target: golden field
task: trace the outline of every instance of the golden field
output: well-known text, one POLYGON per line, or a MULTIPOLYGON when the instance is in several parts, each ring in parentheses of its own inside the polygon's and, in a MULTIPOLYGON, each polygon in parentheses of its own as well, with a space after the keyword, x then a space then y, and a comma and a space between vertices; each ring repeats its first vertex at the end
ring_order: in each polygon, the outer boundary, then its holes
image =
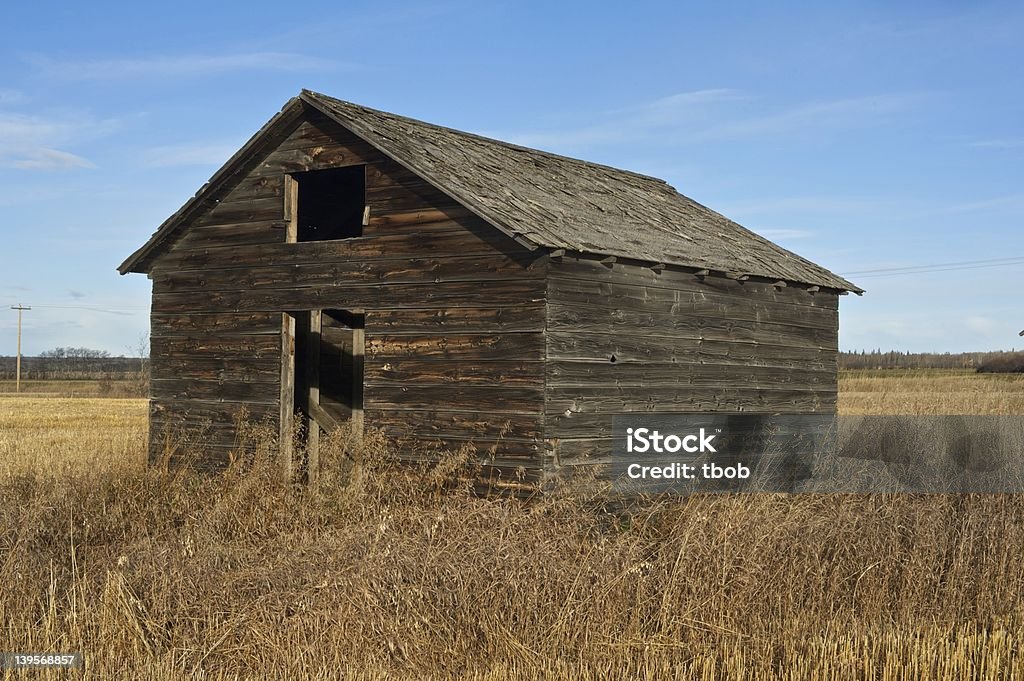
MULTIPOLYGON (((1022 678, 1024 666, 1024 500, 1003 495, 717 495, 606 509, 590 485, 570 485, 540 500, 480 499, 458 484, 459 456, 431 470, 394 469, 385 443, 372 436, 358 449, 339 436, 324 444, 325 477, 315 489, 284 484, 262 458, 214 477, 144 468, 145 401, 3 395, 0 406, 0 651, 84 651, 87 660, 81 678, 198 679, 460 678, 889 679, 1022 678)), ((840 409, 845 413, 1024 413, 1024 378, 941 372, 849 372, 841 377, 840 409)), ((35 677, 65 678, 67 673, 30 673, 35 677)), ((253 437, 270 447, 271 436, 255 432, 253 437)))
POLYGON ((1024 415, 1024 374, 978 374, 968 370, 861 370, 841 371, 839 383, 839 414, 906 415, 953 414, 988 415, 1024 415))

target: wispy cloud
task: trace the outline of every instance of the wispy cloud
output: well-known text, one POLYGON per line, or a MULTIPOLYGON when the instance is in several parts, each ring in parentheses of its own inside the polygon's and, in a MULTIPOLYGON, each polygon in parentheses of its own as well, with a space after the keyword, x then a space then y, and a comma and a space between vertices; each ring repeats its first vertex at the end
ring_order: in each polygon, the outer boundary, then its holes
POLYGON ((78 168, 94 168, 95 164, 84 158, 71 153, 47 148, 40 148, 30 152, 21 158, 11 161, 10 165, 15 168, 31 170, 51 171, 68 170, 78 168))
POLYGON ((528 146, 568 150, 602 145, 640 143, 656 141, 660 144, 684 145, 707 142, 807 137, 871 126, 911 110, 926 100, 929 95, 918 93, 890 93, 848 98, 808 101, 782 105, 774 105, 752 94, 729 88, 714 88, 679 93, 631 106, 606 111, 595 116, 600 120, 569 128, 485 134, 528 146))
POLYGON ((667 128, 673 128, 687 122, 692 123, 705 117, 709 110, 726 103, 744 100, 746 96, 738 91, 725 88, 713 88, 679 93, 639 104, 605 111, 598 115, 601 121, 565 129, 544 131, 508 132, 484 132, 483 134, 526 146, 561 149, 582 148, 600 145, 634 141, 646 138, 667 128))
POLYGON ((127 58, 75 59, 60 59, 42 55, 28 55, 23 58, 42 75, 57 80, 125 80, 147 78, 184 78, 212 76, 243 71, 272 71, 277 72, 340 69, 353 69, 354 65, 291 52, 258 51, 223 54, 190 54, 142 56, 127 58))
POLYGON ((76 119, 39 116, 0 112, 0 165, 23 169, 52 171, 95 167, 92 162, 78 155, 60 148, 79 139, 94 136, 109 127, 107 122, 98 122, 85 117, 76 119))
POLYGON ((143 163, 149 167, 199 166, 219 165, 223 163, 233 155, 241 143, 232 144, 195 142, 154 147, 143 153, 143 163))
POLYGON ((68 295, 72 298, 76 300, 80 300, 86 297, 86 294, 80 291, 72 289, 68 289, 68 295))
POLYGON ((968 147, 983 148, 1001 150, 1009 150, 1024 149, 1024 137, 1016 138, 1000 138, 979 140, 968 143, 968 147))
POLYGON ((894 115, 907 111, 924 98, 920 94, 883 94, 872 96, 808 102, 792 106, 755 113, 732 120, 712 124, 703 129, 682 133, 680 140, 693 142, 704 141, 735 140, 753 137, 804 136, 810 133, 845 130, 869 126, 894 115))

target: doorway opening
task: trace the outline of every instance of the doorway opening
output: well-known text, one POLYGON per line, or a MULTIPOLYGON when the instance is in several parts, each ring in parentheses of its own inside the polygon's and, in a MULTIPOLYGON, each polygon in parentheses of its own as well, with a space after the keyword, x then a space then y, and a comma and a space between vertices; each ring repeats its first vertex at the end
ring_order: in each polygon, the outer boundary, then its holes
POLYGON ((319 466, 319 440, 321 431, 328 432, 350 424, 354 437, 360 437, 363 427, 363 399, 365 332, 365 314, 357 311, 328 309, 285 313, 283 321, 281 403, 281 433, 282 453, 290 474, 294 453, 291 446, 293 433, 297 427, 305 453, 301 472, 307 480, 314 480, 319 466))

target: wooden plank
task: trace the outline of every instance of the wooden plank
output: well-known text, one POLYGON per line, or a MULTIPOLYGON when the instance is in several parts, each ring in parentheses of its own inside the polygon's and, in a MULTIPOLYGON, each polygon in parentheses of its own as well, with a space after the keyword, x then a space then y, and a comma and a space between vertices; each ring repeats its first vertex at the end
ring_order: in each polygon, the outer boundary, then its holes
POLYGON ((461 206, 456 205, 448 207, 427 207, 392 211, 374 206, 371 211, 369 226, 374 227, 405 226, 411 225, 461 219, 475 216, 471 211, 461 206))
POLYGON ((710 363, 721 364, 733 363, 753 364, 759 361, 805 363, 834 366, 839 352, 831 347, 812 348, 744 341, 704 340, 680 337, 645 336, 641 335, 630 336, 619 333, 598 334, 594 333, 578 334, 563 332, 548 332, 547 355, 549 359, 578 360, 601 362, 642 362, 692 364, 710 363))
POLYGON ((366 144, 363 140, 354 134, 318 112, 307 112, 307 118, 277 147, 277 151, 283 151, 336 144, 340 145, 349 144, 366 144))
POLYGON ((554 331, 574 332, 623 333, 638 335, 677 336, 698 339, 771 343, 812 347, 835 347, 837 343, 837 327, 828 329, 809 327, 793 323, 787 324, 745 319, 730 319, 719 314, 709 315, 659 313, 619 307, 611 308, 606 305, 571 305, 548 303, 548 328, 554 331))
POLYGON ((273 335, 211 334, 207 335, 163 337, 155 335, 151 340, 151 351, 154 356, 168 358, 191 358, 197 356, 237 359, 241 360, 275 358, 280 354, 281 338, 273 335))
POLYGON ((305 363, 306 367, 307 405, 309 412, 309 419, 306 446, 306 454, 303 472, 307 483, 315 483, 319 474, 320 434, 321 427, 326 430, 336 427, 333 420, 317 417, 326 414, 320 407, 320 377, 322 313, 318 309, 308 313, 309 323, 305 363))
POLYGON ((373 335, 366 338, 366 351, 368 359, 377 363, 402 359, 426 359, 431 358, 467 361, 492 359, 503 360, 514 358, 521 360, 541 360, 543 352, 543 335, 533 333, 505 333, 501 334, 443 334, 416 336, 410 335, 373 335))
POLYGON ((151 396, 156 399, 183 400, 223 400, 243 402, 250 404, 277 404, 279 397, 279 386, 277 382, 265 379, 259 382, 239 381, 231 381, 173 378, 159 378, 150 381, 151 396))
POLYGON ((223 199, 227 201, 239 201, 259 199, 267 199, 277 197, 283 197, 285 192, 285 179, 288 175, 280 174, 267 176, 249 175, 240 180, 223 199))
POLYGON ((389 335, 445 332, 458 333, 483 332, 543 332, 545 328, 544 305, 540 302, 514 307, 458 307, 435 309, 367 310, 366 315, 366 324, 376 334, 385 333, 389 335))
POLYGON ((536 411, 544 398, 543 390, 538 388, 495 386, 469 386, 451 385, 426 387, 411 385, 402 387, 390 386, 378 386, 366 391, 364 398, 367 409, 405 409, 418 410, 433 409, 439 411, 484 409, 493 414, 502 414, 536 411))
POLYGON ((713 364, 685 365, 676 363, 576 362, 554 360, 546 365, 546 384, 550 387, 565 387, 578 386, 615 388, 632 387, 640 389, 671 386, 710 387, 790 387, 835 388, 835 373, 832 367, 815 368, 800 364, 780 367, 743 364, 713 364))
POLYGON ((414 284, 394 284, 375 286, 345 286, 342 282, 338 285, 265 291, 215 291, 199 293, 191 292, 184 293, 164 292, 154 285, 153 308, 157 313, 172 314, 191 312, 244 312, 277 311, 289 309, 418 309, 446 308, 461 304, 472 307, 491 306, 515 306, 543 300, 543 287, 539 282, 528 280, 507 281, 453 282, 414 284))
POLYGON ((366 190, 366 201, 375 207, 395 212, 401 212, 419 208, 449 208, 459 206, 458 201, 424 181, 405 183, 399 183, 384 185, 368 183, 366 190))
POLYGON ((281 221, 283 217, 283 203, 281 197, 268 197, 259 199, 236 201, 225 201, 218 204, 206 212, 191 223, 189 227, 218 225, 260 221, 281 221))
POLYGON ((285 175, 283 182, 283 218, 285 222, 285 228, 284 241, 288 244, 295 244, 298 239, 298 194, 299 186, 295 178, 290 175, 285 175))
POLYGON ((321 145, 276 151, 267 156, 250 175, 257 176, 275 175, 285 173, 293 173, 383 162, 386 157, 370 145, 365 143, 357 145, 353 143, 342 145, 321 145))
POLYGON ((280 341, 280 355, 279 418, 280 465, 282 477, 286 480, 290 480, 292 476, 292 464, 294 456, 293 438, 294 434, 294 418, 295 406, 294 402, 295 380, 295 319, 291 314, 283 313, 280 341))
POLYGON ((221 400, 180 400, 160 398, 154 398, 150 403, 150 418, 156 420, 165 420, 184 417, 215 422, 233 422, 244 413, 247 420, 254 423, 269 419, 277 424, 280 410, 278 404, 258 404, 242 402, 232 402, 221 400))
POLYGON ((352 400, 351 420, 353 436, 358 443, 362 442, 365 425, 364 382, 366 347, 365 329, 361 323, 353 327, 352 334, 352 382, 351 386, 352 400))
POLYGON ((503 280, 521 276, 524 272, 524 264, 495 252, 487 255, 459 256, 380 261, 374 260, 325 263, 312 262, 302 265, 271 266, 244 268, 208 269, 197 271, 153 271, 152 279, 162 292, 216 291, 284 289, 331 285, 348 287, 400 283, 440 283, 454 281, 484 281, 503 280))
POLYGON ((213 246, 232 246, 280 243, 284 241, 284 231, 285 223, 281 220, 269 220, 265 221, 254 221, 205 226, 194 226, 185 230, 172 247, 170 251, 178 252, 191 249, 213 246))
POLYGON ((181 314, 174 315, 162 314, 151 314, 151 332, 153 336, 195 336, 200 334, 255 335, 266 335, 279 334, 281 322, 279 313, 271 312, 259 312, 255 313, 237 313, 181 314))
POLYGON ((610 311, 618 309, 681 316, 719 316, 733 320, 762 321, 792 324, 826 330, 837 328, 837 312, 833 309, 766 300, 755 301, 713 291, 707 291, 659 288, 637 285, 551 277, 548 287, 548 298, 552 304, 602 306, 610 311))
POLYGON ((333 416, 318 403, 311 402, 309 406, 310 415, 312 424, 317 426, 327 432, 330 432, 342 427, 342 422, 333 416))
POLYGON ((151 379, 184 379, 226 382, 271 383, 276 385, 279 380, 279 361, 273 357, 257 360, 240 358, 232 359, 216 357, 181 357, 177 358, 151 357, 150 362, 151 379))
POLYGON ((390 361, 377 360, 367 365, 365 379, 367 387, 408 384, 429 385, 492 385, 499 384, 508 386, 543 387, 545 378, 544 365, 539 359, 525 360, 423 359, 416 357, 390 361))
POLYGON ((369 408, 365 411, 365 425, 390 433, 414 437, 456 438, 490 440, 509 438, 515 440, 536 440, 541 436, 540 411, 541 404, 537 403, 531 413, 523 412, 497 415, 477 409, 463 412, 431 409, 418 410, 406 409, 396 410, 369 408))
POLYGON ((266 266, 297 265, 312 263, 342 263, 350 261, 381 260, 394 260, 456 255, 460 256, 493 254, 496 249, 529 262, 533 256, 520 247, 514 247, 507 238, 491 228, 470 230, 452 221, 443 221, 430 226, 444 225, 444 231, 440 233, 428 231, 328 241, 242 246, 230 246, 174 250, 164 255, 159 262, 159 269, 167 271, 218 269, 234 267, 247 268, 266 266))
POLYGON ((390 159, 377 163, 368 165, 366 179, 368 187, 378 188, 397 187, 407 187, 429 191, 441 191, 433 186, 432 184, 404 166, 390 159))
POLYGON ((776 288, 773 282, 752 282, 717 276, 700 276, 687 271, 669 268, 659 271, 638 264, 618 262, 610 263, 601 261, 598 256, 563 258, 552 266, 551 274, 553 279, 590 281, 673 290, 699 291, 749 300, 755 300, 831 309, 838 309, 838 296, 834 294, 811 295, 798 287, 776 288))

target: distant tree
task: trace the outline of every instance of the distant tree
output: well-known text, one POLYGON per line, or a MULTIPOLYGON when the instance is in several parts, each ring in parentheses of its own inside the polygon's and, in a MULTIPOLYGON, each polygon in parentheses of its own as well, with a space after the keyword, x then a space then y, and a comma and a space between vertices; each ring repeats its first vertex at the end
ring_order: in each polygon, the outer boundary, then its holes
POLYGON ((110 357, 110 352, 103 350, 98 350, 82 347, 78 348, 72 347, 58 347, 51 350, 42 352, 39 356, 44 358, 59 359, 105 359, 110 357))

